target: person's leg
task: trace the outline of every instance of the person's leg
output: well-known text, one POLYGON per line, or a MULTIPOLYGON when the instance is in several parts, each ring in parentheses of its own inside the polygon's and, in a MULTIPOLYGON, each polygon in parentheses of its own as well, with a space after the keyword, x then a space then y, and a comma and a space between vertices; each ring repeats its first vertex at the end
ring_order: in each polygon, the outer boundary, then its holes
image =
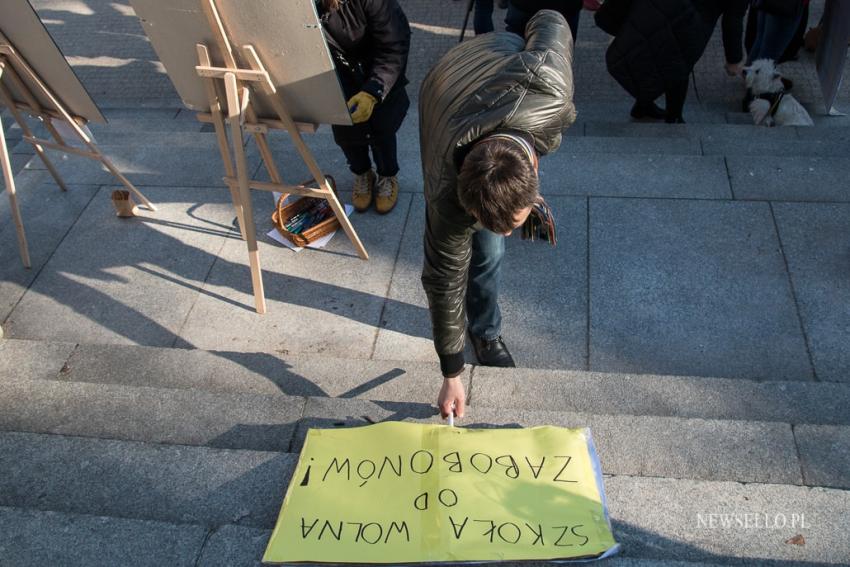
POLYGON ((788 17, 771 14, 760 14, 759 30, 754 48, 750 58, 753 61, 760 59, 770 59, 777 62, 791 41, 796 31, 803 13, 801 9, 795 17, 788 17))
POLYGON ((516 34, 524 38, 525 31, 525 27, 532 15, 516 7, 517 6, 512 2, 510 2, 508 6, 505 19, 506 31, 516 34))
POLYGON ((751 13, 755 20, 755 33, 752 46, 748 52, 747 65, 749 65, 755 60, 760 58, 760 54, 764 40, 765 28, 765 18, 766 14, 760 11, 751 9, 751 13))
POLYGON ((670 123, 684 123, 682 114, 685 101, 687 96, 689 85, 689 76, 686 76, 685 78, 669 86, 665 92, 666 106, 666 113, 665 122, 670 123))
POLYGON ((369 155, 369 148, 364 139, 362 143, 358 143, 359 136, 355 135, 353 130, 346 130, 347 126, 333 126, 335 141, 345 156, 351 171, 355 176, 354 180, 352 200, 355 209, 359 212, 363 212, 371 206, 376 178, 369 155))
POLYGON ((494 0, 475 0, 473 26, 475 34, 478 35, 494 31, 494 26, 492 20, 492 16, 494 8, 494 0))
POLYGON ((369 149, 365 136, 361 143, 356 140, 359 136, 355 136, 351 126, 332 126, 335 141, 342 151, 345 156, 350 169, 355 175, 362 175, 372 168, 372 164, 369 157, 369 149))
POLYGON ((371 148, 378 175, 376 183, 375 208, 378 213, 385 214, 391 211, 397 203, 399 188, 397 176, 399 169, 397 154, 396 134, 392 133, 371 141, 371 148))
POLYGON ((378 176, 391 177, 396 176, 399 170, 397 154, 397 141, 395 133, 371 140, 370 145, 378 176))
POLYGON ((501 315, 498 303, 498 298, 501 279, 501 266, 505 251, 504 236, 483 229, 474 233, 472 240, 472 253, 469 271, 466 297, 468 328, 471 335, 484 340, 492 340, 499 337, 501 330, 501 315))

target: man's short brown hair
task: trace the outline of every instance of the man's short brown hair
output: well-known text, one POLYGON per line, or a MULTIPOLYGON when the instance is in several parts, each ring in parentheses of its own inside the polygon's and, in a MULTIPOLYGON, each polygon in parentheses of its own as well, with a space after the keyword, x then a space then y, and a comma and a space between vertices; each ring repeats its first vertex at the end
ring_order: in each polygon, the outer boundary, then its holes
POLYGON ((464 160, 459 174, 457 187, 460 203, 466 211, 480 221, 485 228, 497 233, 506 233, 514 229, 515 216, 517 212, 533 204, 538 196, 539 183, 535 169, 527 154, 517 142, 502 138, 483 139, 475 145, 464 160))

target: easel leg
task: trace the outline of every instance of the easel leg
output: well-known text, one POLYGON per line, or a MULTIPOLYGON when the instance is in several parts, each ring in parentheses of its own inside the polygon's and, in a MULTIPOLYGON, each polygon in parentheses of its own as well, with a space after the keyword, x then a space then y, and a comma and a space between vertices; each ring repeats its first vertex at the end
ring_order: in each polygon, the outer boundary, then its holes
POLYGON ((312 154, 305 144, 301 135, 296 128, 291 128, 290 133, 297 148, 307 166, 314 177, 320 188, 327 190, 328 194, 326 198, 329 202, 337 217, 343 229, 357 251, 359 257, 364 260, 368 260, 368 254, 359 237, 351 224, 349 219, 344 210, 319 167, 312 154))
MULTIPOLYGON (((13 115, 16 121, 19 125, 25 137, 34 138, 33 133, 29 127, 24 117, 17 108, 11 94, 5 85, 0 82, 0 96, 7 107, 13 115)), ((34 149, 62 191, 67 191, 67 187, 56 169, 48 158, 42 146, 37 144, 33 144, 34 149)), ((55 128, 50 125, 49 130, 51 133, 55 132, 55 128)), ((0 71, 5 70, 5 63, 0 69, 0 71)))
POLYGON ((236 165, 239 195, 242 206, 244 232, 246 236, 256 309, 259 314, 265 314, 266 306, 256 233, 250 191, 240 118, 242 108, 239 99, 236 78, 234 74, 228 72, 225 76, 225 81, 228 106, 228 118, 231 127, 232 139, 236 165))
POLYGON ((0 121, 0 161, 2 161, 2 168, 6 186, 9 196, 10 205, 16 229, 20 253, 23 264, 27 269, 31 268, 31 264, 25 232, 17 201, 13 172, 8 152, 2 125, 2 121, 0 121))
POLYGON ((91 145, 90 148, 94 152, 98 154, 100 162, 129 190, 138 197, 144 206, 151 211, 157 211, 156 207, 123 175, 111 162, 107 157, 100 153, 99 149, 91 145))
POLYGON ((43 148, 39 144, 34 144, 34 148, 38 156, 42 161, 58 186, 63 191, 67 191, 68 189, 58 172, 52 163, 48 158, 43 148))

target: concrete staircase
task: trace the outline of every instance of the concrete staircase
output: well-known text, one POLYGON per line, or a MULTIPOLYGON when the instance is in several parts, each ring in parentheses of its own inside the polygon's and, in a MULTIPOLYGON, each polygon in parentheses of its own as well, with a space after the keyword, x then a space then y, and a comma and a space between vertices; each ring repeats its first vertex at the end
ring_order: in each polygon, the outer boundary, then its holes
MULTIPOLYGON (((85 201, 65 222, 63 234, 49 233, 57 219, 23 215, 40 248, 33 274, 12 277, 15 266, 0 269, 9 286, 0 301, 7 339, 0 340, 0 565, 258 565, 307 430, 311 427, 348 427, 388 420, 436 422, 433 406, 439 377, 427 339, 383 338, 399 328, 393 310, 403 303, 423 307, 414 279, 419 266, 394 267, 385 305, 371 323, 375 341, 370 354, 346 356, 349 343, 325 337, 326 352, 250 352, 241 348, 173 348, 198 346, 177 330, 166 346, 138 330, 110 322, 111 335, 92 338, 76 318, 100 321, 96 306, 77 304, 66 319, 42 324, 33 314, 47 293, 33 284, 55 272, 53 253, 91 202, 85 201)), ((838 269, 807 293, 808 263, 796 264, 785 242, 780 268, 793 296, 792 330, 801 336, 796 343, 776 328, 742 345, 733 337, 715 352, 703 345, 681 345, 682 357, 660 353, 680 350, 660 340, 655 354, 632 352, 605 329, 633 307, 627 298, 616 308, 587 298, 588 319, 573 335, 548 332, 552 313, 536 313, 537 335, 510 337, 517 350, 529 353, 516 371, 472 367, 465 377, 471 401, 465 427, 590 426, 599 448, 615 533, 624 553, 607 563, 618 566, 775 565, 850 564, 850 342, 850 318, 838 269), (795 348, 802 354, 793 365, 780 355, 795 348)), ((606 203, 629 199, 652 206, 656 203, 751 202, 782 218, 784 207, 804 200, 847 211, 850 134, 847 120, 820 118, 814 129, 756 129, 722 107, 692 106, 686 112, 687 126, 627 123, 627 105, 579 104, 580 120, 566 137, 560 153, 543 161, 542 182, 559 199, 588 200, 588 215, 606 213, 606 203)), ((223 195, 219 171, 185 165, 217 161, 214 135, 184 112, 116 110, 109 113, 111 125, 92 127, 102 148, 120 164, 133 164, 132 180, 145 187, 213 187, 223 195)), ((421 193, 415 111, 399 136, 403 191, 421 193)), ((327 129, 311 138, 311 146, 344 188, 351 182, 327 129)), ((62 161, 72 183, 96 186, 113 183, 104 172, 62 161)), ((14 149, 20 175, 36 177, 41 167, 21 144, 14 149)), ((591 274, 613 275, 591 259, 590 250, 607 236, 588 227, 588 264, 591 274)), ((530 284, 508 282, 506 321, 519 312, 510 300, 530 284)), ((705 328, 729 317, 708 302, 705 328)), ((669 332, 706 338, 668 313, 660 319, 685 325, 669 332)), ((282 156, 293 155, 288 141, 277 139, 273 148, 282 156)), ((651 326, 631 328, 625 323, 623 335, 651 334, 651 326)), ((533 300, 552 307, 551 298, 541 291, 533 300)), ((256 318, 240 313, 231 323, 237 326, 256 318)), ((135 310, 145 297, 121 298, 135 310)), ((4 241, 12 229, 2 216, 4 241)), ((754 310, 770 307, 754 297, 754 310)), ((308 177, 296 168, 287 177, 308 177)), ((15 258, 12 244, 2 257, 15 258)), ((252 143, 248 155, 259 166, 252 143)), ((555 303, 555 316, 568 319, 555 303)), ((407 223, 415 222, 414 202, 407 223)))
MULTIPOLYGON (((9 339, 0 343, 0 552, 5 564, 256 565, 278 511, 306 431, 311 427, 347 427, 387 420, 433 421, 434 369, 432 365, 307 357, 277 358, 268 355, 128 346, 79 345, 9 339)), ((662 565, 671 560, 712 564, 845 564, 850 553, 847 531, 850 497, 845 456, 850 425, 850 386, 845 384, 728 379, 474 368, 466 378, 471 404, 466 427, 554 425, 591 427, 599 448, 616 536, 624 545, 623 557, 609 562, 616 565, 662 565), (774 529, 708 528, 708 523, 727 515, 768 514, 770 523, 788 522, 774 529), (805 536, 805 547, 785 543, 799 533, 805 536)))

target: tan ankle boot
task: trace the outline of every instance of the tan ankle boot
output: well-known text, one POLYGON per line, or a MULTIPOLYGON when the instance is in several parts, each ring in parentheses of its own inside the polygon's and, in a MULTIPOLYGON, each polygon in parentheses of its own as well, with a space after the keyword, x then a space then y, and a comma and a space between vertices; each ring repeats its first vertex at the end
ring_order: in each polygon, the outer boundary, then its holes
POLYGON ((385 214, 391 211, 396 204, 398 196, 399 186, 396 176, 387 177, 379 176, 376 185, 376 209, 378 213, 385 214))
POLYGON ((369 208, 372 202, 373 192, 376 182, 376 173, 371 169, 363 174, 355 176, 352 201, 355 209, 359 212, 364 212, 369 208))

